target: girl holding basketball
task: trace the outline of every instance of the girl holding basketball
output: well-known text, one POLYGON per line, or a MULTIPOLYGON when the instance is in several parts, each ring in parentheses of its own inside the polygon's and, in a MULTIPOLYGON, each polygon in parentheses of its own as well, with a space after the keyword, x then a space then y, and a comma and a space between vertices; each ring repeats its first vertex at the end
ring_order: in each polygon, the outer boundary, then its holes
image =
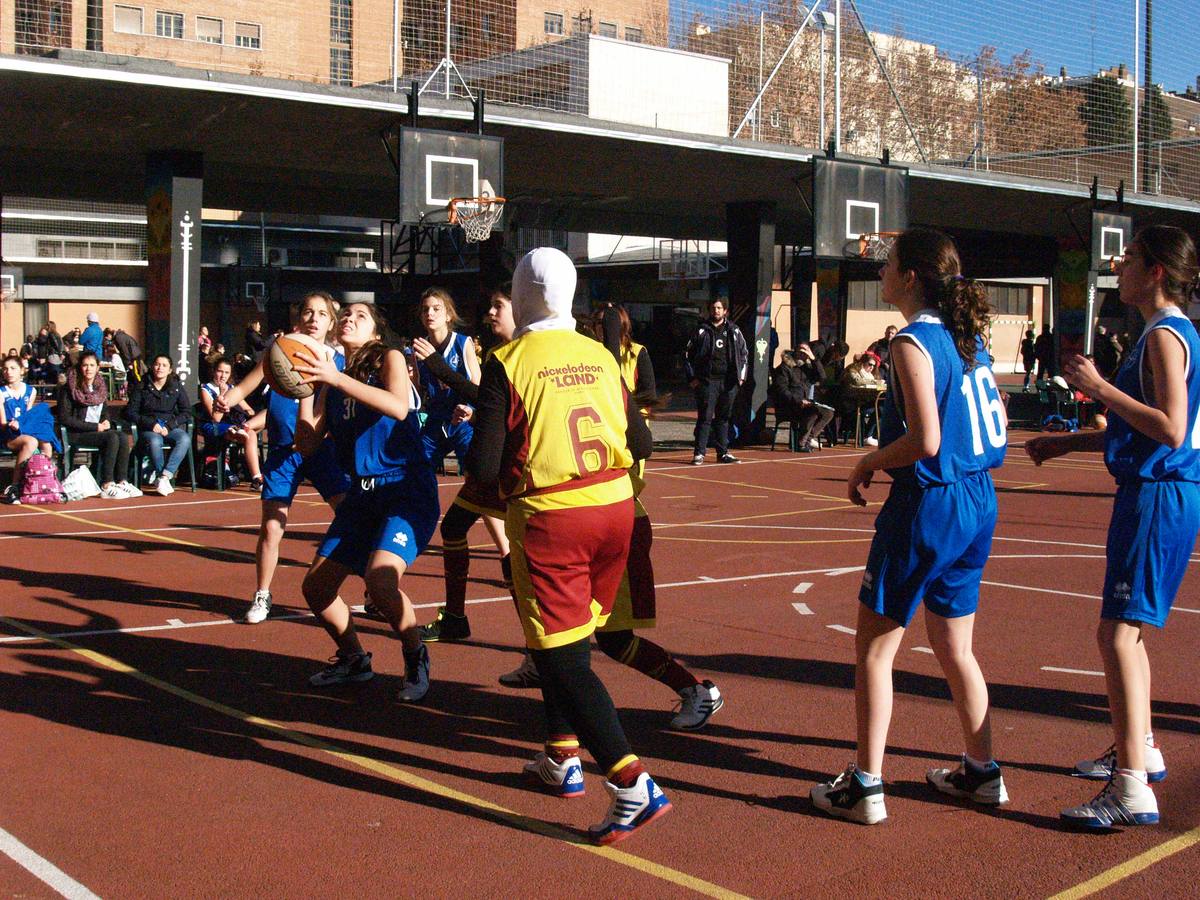
POLYGON ((1181 308, 1200 286, 1196 247, 1190 237, 1177 227, 1155 225, 1142 229, 1129 244, 1117 268, 1121 301, 1136 307, 1146 323, 1140 339, 1110 384, 1087 358, 1076 355, 1064 365, 1069 382, 1109 409, 1106 431, 1033 437, 1025 449, 1036 464, 1075 451, 1102 451, 1117 488, 1107 544, 1107 561, 1097 642, 1102 656, 1115 742, 1101 757, 1076 764, 1075 775, 1109 782, 1093 800, 1062 812, 1062 819, 1072 824, 1097 830, 1159 822, 1157 801, 1149 784, 1166 778, 1166 764, 1152 734, 1149 660, 1144 641, 1146 626, 1163 627, 1187 568, 1200 522, 1200 336, 1181 308))
POLYGON ((902 312, 908 322, 890 344, 892 385, 882 412, 879 448, 861 458, 848 479, 848 497, 855 505, 866 506, 862 493, 878 470, 887 470, 894 482, 878 517, 859 597, 856 639, 857 760, 835 779, 810 790, 813 805, 830 815, 869 825, 886 819, 881 772, 892 708, 892 664, 908 624, 923 601, 928 637, 947 679, 964 736, 965 754, 956 769, 931 769, 926 779, 942 793, 991 806, 1008 801, 1001 772, 992 753, 988 691, 971 647, 983 565, 989 555, 997 513, 995 491, 989 470, 1002 464, 1007 442, 1005 412, 983 342, 989 311, 983 286, 962 277, 958 254, 951 238, 932 229, 909 229, 897 238, 881 271, 882 297, 902 312))
POLYGON ((419 378, 427 398, 425 409, 427 415, 422 434, 423 445, 428 457, 436 466, 448 450, 453 450, 461 468, 473 435, 473 427, 469 420, 455 416, 455 408, 466 399, 440 378, 425 363, 426 358, 437 352, 450 369, 477 385, 480 380, 480 369, 473 342, 468 335, 452 329, 460 323, 452 297, 444 288, 431 287, 421 297, 421 320, 426 337, 414 339, 412 347, 418 363, 419 378))
POLYGON ((409 377, 403 353, 388 346, 388 329, 381 313, 373 304, 353 303, 342 309, 337 336, 349 356, 343 372, 330 359, 307 358, 295 370, 322 386, 314 396, 301 400, 297 435, 301 448, 316 447, 328 434, 333 440, 339 464, 353 476, 352 487, 338 509, 303 584, 304 597, 337 646, 332 664, 309 679, 315 687, 371 679, 371 657, 360 644, 348 605, 337 594, 348 574, 362 576, 375 606, 398 634, 404 646, 405 676, 400 701, 419 702, 429 689, 429 655, 421 639, 411 601, 399 586, 403 575, 431 539, 438 520, 439 507, 435 474, 423 452, 417 414, 421 400, 409 377))
MULTIPOLYGON (((249 624, 261 623, 269 614, 273 603, 270 590, 291 505, 300 486, 307 478, 331 507, 335 510, 350 486, 349 478, 337 463, 331 442, 325 441, 305 455, 295 448, 295 434, 299 402, 273 390, 268 393, 266 413, 268 453, 262 464, 262 514, 255 555, 257 584, 256 591, 243 620, 249 624)), ((327 292, 315 291, 306 296, 299 307, 295 330, 327 346, 328 357, 339 367, 344 366, 344 357, 328 345, 338 316, 338 305, 327 292)), ((235 408, 262 385, 264 377, 264 355, 240 383, 213 400, 213 409, 223 413, 235 408)))

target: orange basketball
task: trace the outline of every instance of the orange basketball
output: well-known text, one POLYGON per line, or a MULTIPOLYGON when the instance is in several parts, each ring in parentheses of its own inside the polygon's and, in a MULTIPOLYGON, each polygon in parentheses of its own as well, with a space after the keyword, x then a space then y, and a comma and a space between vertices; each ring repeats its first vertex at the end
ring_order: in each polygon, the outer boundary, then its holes
POLYGON ((304 364, 299 355, 302 351, 319 359, 324 357, 328 352, 327 347, 307 335, 298 332, 281 336, 274 341, 267 352, 264 367, 264 374, 270 387, 283 395, 293 399, 301 399, 311 396, 314 391, 314 385, 303 381, 305 376, 295 371, 295 366, 304 364))

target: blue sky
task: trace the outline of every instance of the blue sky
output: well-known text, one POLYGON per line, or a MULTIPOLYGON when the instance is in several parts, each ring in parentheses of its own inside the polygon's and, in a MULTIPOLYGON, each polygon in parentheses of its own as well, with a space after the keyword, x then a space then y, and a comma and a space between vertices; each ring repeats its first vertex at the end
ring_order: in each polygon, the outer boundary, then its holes
MULTIPOLYGON (((870 30, 892 32, 899 28, 906 36, 931 43, 956 57, 972 57, 984 43, 997 47, 1004 61, 1028 48, 1052 75, 1065 65, 1070 75, 1081 75, 1125 61, 1132 73, 1134 60, 1133 17, 1135 2, 1144 10, 1143 0, 932 0, 856 0, 870 30)), ((1153 79, 1169 90, 1180 92, 1187 86, 1195 87, 1200 65, 1200 0, 1154 0, 1153 79)), ((689 21, 695 11, 720 17, 734 5, 732 0, 671 0, 676 25, 689 21)), ((846 16, 851 14, 848 0, 842 0, 846 16)))

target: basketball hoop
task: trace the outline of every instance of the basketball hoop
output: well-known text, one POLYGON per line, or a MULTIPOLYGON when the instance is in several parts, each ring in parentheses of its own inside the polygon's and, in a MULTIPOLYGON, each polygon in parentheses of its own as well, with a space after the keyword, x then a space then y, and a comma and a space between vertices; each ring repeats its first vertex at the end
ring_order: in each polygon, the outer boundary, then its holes
POLYGON ((488 239, 502 215, 505 202, 505 197, 483 196, 468 198, 453 198, 448 205, 448 220, 451 225, 459 225, 463 230, 467 242, 481 242, 488 239))
POLYGON ((882 262, 887 260, 894 241, 902 233, 898 231, 886 231, 884 232, 865 232, 847 242, 846 247, 846 256, 875 260, 882 262))

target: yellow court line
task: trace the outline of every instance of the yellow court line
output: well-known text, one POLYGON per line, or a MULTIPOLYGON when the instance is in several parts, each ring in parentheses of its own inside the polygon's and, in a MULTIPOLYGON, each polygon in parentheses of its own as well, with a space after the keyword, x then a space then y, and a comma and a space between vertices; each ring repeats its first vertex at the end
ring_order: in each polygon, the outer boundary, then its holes
POLYGON ((709 897, 744 900, 744 896, 702 879, 620 850, 585 843, 578 835, 558 826, 524 815, 491 802, 440 784, 379 760, 345 750, 336 745, 272 721, 207 698, 143 672, 110 656, 78 646, 7 617, 0 617, 2 623, 82 656, 100 666, 131 677, 190 703, 262 729, 276 737, 318 751, 406 786, 486 813, 513 827, 560 841, 570 846, 709 897))
POLYGON ((1200 827, 1197 827, 1119 864, 1080 884, 1052 896, 1049 900, 1075 900, 1092 895, 1173 855, 1200 843, 1200 827))
POLYGON ((155 540, 187 547, 203 549, 216 554, 226 554, 243 560, 248 558, 252 559, 255 555, 249 551, 241 551, 206 545, 178 538, 170 537, 159 533, 87 519, 80 516, 54 510, 38 508, 38 511, 48 515, 57 516, 73 521, 112 531, 132 534, 155 540))

